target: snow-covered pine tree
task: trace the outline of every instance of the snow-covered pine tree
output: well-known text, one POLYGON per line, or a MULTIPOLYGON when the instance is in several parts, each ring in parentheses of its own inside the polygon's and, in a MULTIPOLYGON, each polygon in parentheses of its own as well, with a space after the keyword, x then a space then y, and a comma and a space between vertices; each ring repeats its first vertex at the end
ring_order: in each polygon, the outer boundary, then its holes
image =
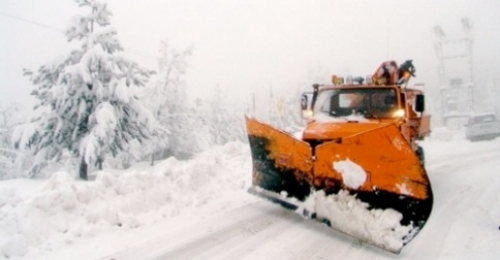
POLYGON ((13 112, 17 110, 17 105, 13 104, 12 104, 4 108, 0 104, 0 152, 4 149, 9 149, 11 145, 11 137, 13 125, 10 122, 13 115, 13 112))
POLYGON ((8 174, 9 170, 11 170, 12 162, 16 154, 12 152, 11 145, 11 130, 9 125, 8 120, 10 109, 5 109, 0 107, 0 180, 5 178, 8 174))
POLYGON ((192 130, 192 139, 196 144, 194 152, 206 150, 214 145, 211 134, 210 129, 211 113, 210 108, 209 99, 205 97, 197 97, 195 100, 193 105, 190 110, 190 116, 191 114, 193 119, 192 130))
POLYGON ((97 0, 74 0, 78 5, 88 11, 85 15, 76 16, 65 33, 69 42, 74 41, 81 43, 81 48, 74 50, 66 57, 51 64, 40 67, 36 73, 27 72, 32 83, 38 87, 33 93, 39 102, 36 106, 37 113, 26 128, 20 140, 20 145, 29 147, 36 155, 39 164, 47 160, 56 159, 66 150, 80 160, 79 176, 83 179, 87 179, 88 164, 92 163, 101 168, 106 154, 111 153, 114 157, 118 151, 126 149, 130 139, 144 140, 156 126, 154 118, 138 99, 135 94, 138 87, 143 87, 152 72, 141 68, 138 64, 121 55, 123 49, 116 37, 117 33, 110 25, 111 12, 105 2, 97 0))
POLYGON ((21 177, 20 174, 23 174, 23 167, 27 165, 30 161, 25 160, 25 153, 15 150, 12 141, 12 137, 14 133, 15 129, 19 124, 14 122, 15 111, 17 113, 17 104, 13 103, 5 107, 0 105, 0 180, 18 177, 21 177))
POLYGON ((210 101, 209 117, 210 119, 208 123, 210 132, 213 139, 214 144, 221 145, 230 141, 234 141, 238 140, 242 141, 246 140, 246 133, 244 119, 244 104, 238 104, 229 98, 225 92, 218 86, 215 87, 215 92, 210 101))
POLYGON ((160 124, 162 131, 157 131, 151 142, 149 150, 151 154, 151 164, 154 163, 155 157, 162 158, 170 156, 176 156, 181 157, 190 155, 196 146, 192 135, 194 120, 193 115, 190 111, 190 106, 186 90, 186 84, 184 78, 187 67, 187 59, 192 53, 191 48, 181 51, 169 48, 168 41, 165 40, 160 43, 160 55, 158 59, 158 72, 151 84, 145 90, 142 96, 146 106, 150 109, 160 124))

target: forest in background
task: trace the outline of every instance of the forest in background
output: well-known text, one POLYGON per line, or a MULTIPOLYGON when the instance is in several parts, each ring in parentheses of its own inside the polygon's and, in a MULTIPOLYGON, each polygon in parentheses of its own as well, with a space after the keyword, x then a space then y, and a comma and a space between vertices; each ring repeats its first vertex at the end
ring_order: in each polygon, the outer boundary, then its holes
MULTIPOLYGON (((187 94, 185 76, 189 66, 189 58, 193 53, 191 47, 178 51, 170 46, 167 39, 159 43, 157 70, 153 71, 142 68, 137 62, 124 56, 124 49, 116 37, 118 33, 112 26, 111 12, 105 2, 88 0, 75 0, 82 12, 72 20, 65 31, 68 42, 80 46, 64 56, 56 58, 34 70, 25 69, 24 74, 33 85, 32 95, 37 99, 31 119, 23 123, 14 123, 18 104, 14 103, 0 107, 0 179, 23 177, 41 177, 56 169, 64 169, 85 180, 93 170, 108 168, 124 169, 140 161, 148 161, 153 164, 157 161, 173 156, 179 159, 186 159, 210 147, 236 140, 246 142, 245 115, 255 115, 256 98, 255 93, 246 104, 233 100, 218 86, 210 97, 191 99, 187 94)), ((274 96, 271 86, 268 97, 268 122, 291 131, 298 129, 301 122, 299 110, 300 88, 287 97, 274 96)))

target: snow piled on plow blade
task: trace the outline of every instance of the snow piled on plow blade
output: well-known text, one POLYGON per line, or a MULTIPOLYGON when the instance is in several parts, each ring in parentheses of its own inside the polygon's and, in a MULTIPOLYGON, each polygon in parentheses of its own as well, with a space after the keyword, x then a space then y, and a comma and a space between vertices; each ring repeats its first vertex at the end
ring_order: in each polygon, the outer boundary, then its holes
POLYGON ((316 219, 323 221, 328 221, 330 226, 334 229, 352 236, 362 241, 379 247, 394 253, 399 253, 404 245, 406 237, 410 234, 414 233, 412 225, 404 226, 400 224, 402 218, 402 214, 390 208, 385 210, 379 209, 368 209, 368 204, 360 201, 343 189, 337 194, 326 195, 323 190, 311 193, 311 196, 301 205, 305 210, 316 213, 316 219))
POLYGON ((288 197, 286 191, 279 194, 265 190, 257 186, 252 186, 249 190, 250 193, 263 197, 274 202, 278 203, 304 217, 310 219, 314 219, 329 226, 333 229, 351 236, 365 243, 379 247, 387 251, 398 254, 406 243, 413 238, 414 235, 418 233, 418 228, 411 225, 401 225, 402 214, 395 210, 390 208, 386 209, 370 209, 368 204, 361 201, 347 191, 342 190, 337 194, 332 194, 326 195, 323 190, 316 191, 312 191, 305 201, 300 201, 292 197, 288 197))

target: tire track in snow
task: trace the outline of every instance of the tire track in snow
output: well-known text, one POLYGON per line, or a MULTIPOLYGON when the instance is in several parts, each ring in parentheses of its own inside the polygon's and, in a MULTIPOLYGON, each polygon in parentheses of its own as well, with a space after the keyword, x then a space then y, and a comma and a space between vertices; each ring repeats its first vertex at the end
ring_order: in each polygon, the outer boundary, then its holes
MULTIPOLYGON (((101 258, 109 260, 144 259, 208 259, 224 255, 230 248, 242 243, 259 234, 280 222, 288 222, 293 213, 264 201, 259 201, 254 203, 235 209, 220 216, 218 218, 214 217, 204 221, 197 222, 188 228, 184 228, 164 236, 161 236, 143 244, 112 255, 101 258)), ((269 238, 259 241, 264 244, 269 238)))
MULTIPOLYGON (((245 220, 223 228, 212 233, 201 236, 198 238, 173 250, 161 254, 157 259, 241 259, 244 254, 251 254, 249 250, 243 251, 241 250, 236 253, 237 257, 223 257, 227 252, 232 250, 240 244, 247 244, 252 237, 261 237, 261 234, 269 229, 274 229, 277 224, 288 220, 292 213, 280 208, 275 208, 265 214, 260 214, 256 217, 245 220)), ((267 239, 259 240, 259 243, 265 243, 267 239)))
MULTIPOLYGON (((326 241, 313 230, 311 233, 311 227, 314 228, 311 224, 316 224, 295 213, 288 211, 292 215, 285 221, 281 222, 275 227, 266 230, 257 236, 252 238, 245 243, 240 245, 234 250, 226 255, 221 259, 306 259, 306 258, 298 256, 304 248, 317 250, 320 243, 326 241)), ((270 205, 276 207, 279 205, 270 205)), ((266 201, 263 203, 271 203, 266 201)))
POLYGON ((382 257, 382 259, 400 259, 399 256, 383 250, 377 247, 364 243, 359 240, 331 228, 319 222, 311 220, 308 220, 303 223, 300 223, 303 227, 297 227, 294 241, 287 247, 290 254, 284 259, 294 259, 298 260, 307 259, 377 259, 377 257, 382 257))
POLYGON ((291 216, 278 224, 266 229, 257 236, 255 236, 233 247, 227 247, 228 253, 221 255, 217 255, 216 259, 286 259, 290 260, 315 259, 335 259, 352 258, 352 254, 356 255, 356 259, 372 259, 368 255, 378 254, 385 256, 391 256, 392 254, 375 247, 363 244, 360 241, 342 233, 338 232, 323 224, 313 220, 306 219, 295 213, 290 212, 291 216))
POLYGON ((426 259, 436 258, 440 256, 445 242, 448 237, 453 226, 466 209, 477 202, 484 191, 481 187, 474 186, 474 183, 481 183, 480 178, 488 178, 487 173, 483 173, 471 172, 475 169, 480 168, 475 164, 494 164, 500 157, 500 149, 489 149, 477 153, 471 154, 454 155, 453 157, 447 157, 438 161, 434 160, 429 164, 427 172, 430 179, 434 194, 434 201, 433 210, 426 225, 417 237, 402 252, 406 251, 411 255, 419 255, 426 259), (430 237, 433 242, 428 243, 430 237), (452 219, 446 218, 453 215, 452 219))
MULTIPOLYGON (((259 230, 257 233, 253 232, 247 233, 242 237, 240 237, 223 246, 222 250, 218 254, 208 255, 206 259, 210 258, 217 259, 225 259, 229 260, 238 259, 269 259, 269 257, 258 257, 263 253, 267 256, 266 248, 277 248, 280 252, 287 244, 285 240, 291 236, 290 231, 300 224, 304 219, 295 213, 285 210, 278 206, 266 201, 261 202, 268 207, 277 207, 281 213, 280 214, 285 215, 285 218, 280 218, 271 225, 259 230)), ((266 213, 262 213, 264 218, 275 218, 274 216, 270 216, 266 213)))
POLYGON ((463 195, 463 201, 456 210, 456 216, 452 225, 448 240, 441 249, 442 255, 452 255, 457 253, 456 247, 460 244, 459 248, 468 248, 460 254, 465 258, 471 258, 478 257, 482 259, 487 258, 489 252, 493 252, 498 250, 497 244, 483 243, 483 240, 493 241, 498 240, 498 214, 495 220, 489 214, 498 204, 498 189, 500 182, 500 177, 498 174, 498 169, 488 165, 499 165, 492 161, 488 161, 475 168, 476 172, 470 174, 477 178, 472 179, 470 183, 463 195), (483 228, 477 228, 475 233, 471 233, 469 229, 481 226, 483 228), (475 183, 481 183, 485 185, 475 185, 475 183))
POLYGON ((290 250, 287 259, 294 259, 298 260, 305 259, 343 259, 352 249, 352 248, 360 245, 359 241, 342 233, 338 232, 323 224, 312 220, 308 220, 303 223, 303 227, 297 228, 296 230, 293 242, 289 246, 290 250))

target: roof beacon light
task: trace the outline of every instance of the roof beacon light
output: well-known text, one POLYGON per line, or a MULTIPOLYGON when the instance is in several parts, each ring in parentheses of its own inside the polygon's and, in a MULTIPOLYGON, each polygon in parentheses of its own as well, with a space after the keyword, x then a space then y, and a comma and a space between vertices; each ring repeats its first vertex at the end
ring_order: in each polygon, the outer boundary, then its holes
POLYGON ((335 75, 332 75, 332 83, 335 85, 340 85, 344 84, 344 79, 343 77, 339 77, 335 75))
POLYGON ((347 76, 345 80, 346 82, 344 83, 349 84, 353 84, 353 77, 351 76, 347 76))
POLYGON ((367 85, 368 85, 373 83, 372 78, 372 76, 371 75, 367 75, 365 79, 367 85))

